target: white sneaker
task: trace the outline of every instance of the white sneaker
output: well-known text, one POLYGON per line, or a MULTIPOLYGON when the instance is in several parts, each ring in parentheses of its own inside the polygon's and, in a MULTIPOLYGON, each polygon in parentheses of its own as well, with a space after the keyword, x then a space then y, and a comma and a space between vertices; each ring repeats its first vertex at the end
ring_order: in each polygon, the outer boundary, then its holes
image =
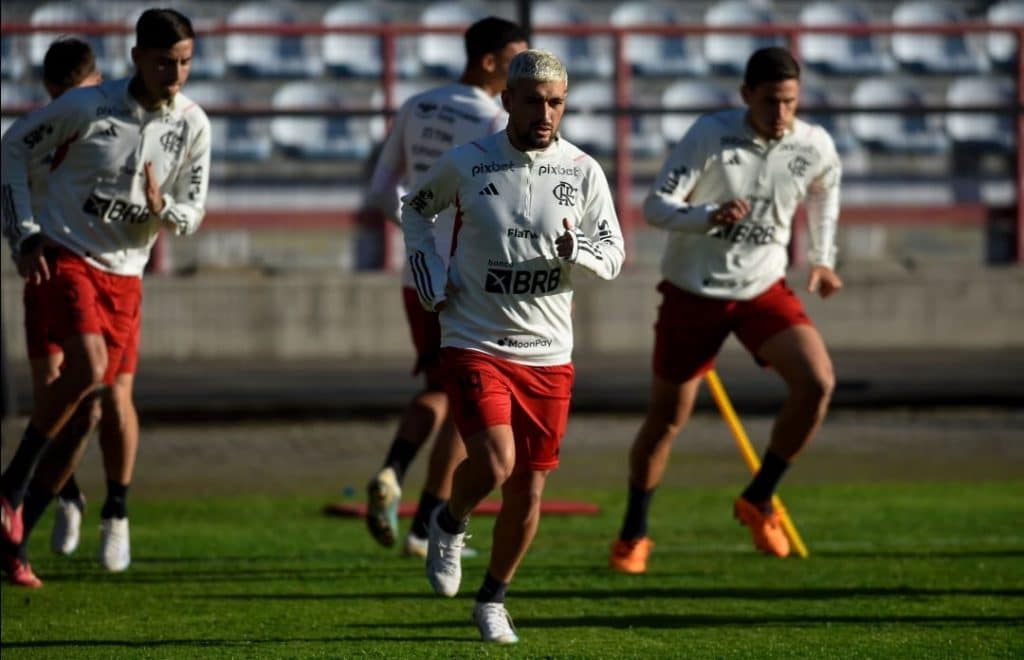
POLYGON ((472 618, 479 630, 483 641, 501 644, 514 644, 520 641, 515 631, 512 620, 503 603, 489 603, 475 602, 472 618))
MULTIPOLYGON (((428 539, 417 535, 410 531, 405 538, 403 545, 403 556, 418 557, 424 559, 427 557, 428 543, 428 539)), ((477 557, 480 553, 475 549, 468 546, 463 546, 460 556, 464 559, 477 557)))
POLYGON ((390 547, 394 546, 398 536, 398 510, 401 500, 402 491, 398 483, 397 476, 393 468, 387 467, 378 472, 367 486, 367 504, 366 523, 371 534, 380 545, 390 547))
POLYGON ((112 572, 124 571, 130 564, 130 546, 128 518, 106 518, 101 520, 101 537, 98 558, 102 566, 112 572))
POLYGON ((454 597, 458 592, 461 581, 461 557, 467 535, 466 533, 450 534, 441 529, 437 520, 440 510, 447 505, 443 504, 437 507, 431 515, 429 529, 429 536, 426 563, 426 575, 435 593, 448 597, 454 597))
POLYGON ((79 544, 81 523, 86 504, 84 495, 80 495, 78 499, 66 499, 59 497, 55 498, 56 503, 54 524, 51 535, 51 550, 58 555, 70 556, 75 552, 79 544))

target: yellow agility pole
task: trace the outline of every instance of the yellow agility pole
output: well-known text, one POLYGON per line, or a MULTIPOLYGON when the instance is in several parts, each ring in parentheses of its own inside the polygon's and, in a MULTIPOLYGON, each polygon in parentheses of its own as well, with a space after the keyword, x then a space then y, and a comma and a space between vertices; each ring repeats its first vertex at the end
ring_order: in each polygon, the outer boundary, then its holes
MULTIPOLYGON (((705 379, 716 403, 739 448, 740 452, 752 473, 756 473, 760 467, 760 461, 751 444, 724 388, 716 372, 712 369, 705 374, 705 379)), ((793 547, 801 558, 807 558, 809 554, 808 550, 778 495, 773 495, 772 504, 774 509, 779 515, 783 528, 793 547)))

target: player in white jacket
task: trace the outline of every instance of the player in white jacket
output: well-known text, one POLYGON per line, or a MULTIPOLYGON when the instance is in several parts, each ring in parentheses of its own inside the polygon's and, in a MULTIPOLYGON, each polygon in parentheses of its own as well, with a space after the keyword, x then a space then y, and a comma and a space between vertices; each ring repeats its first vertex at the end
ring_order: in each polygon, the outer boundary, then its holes
MULTIPOLYGON (((67 92, 55 102, 15 123, 3 137, 0 185, 4 234, 8 237, 20 271, 30 284, 41 287, 38 297, 47 330, 64 351, 64 370, 36 400, 26 433, 0 479, 0 505, 4 546, 17 546, 23 540, 22 499, 41 453, 67 422, 80 402, 102 384, 110 384, 125 362, 135 361, 133 335, 138 330, 141 308, 141 275, 160 228, 166 225, 180 235, 194 233, 202 219, 209 179, 210 125, 204 112, 180 92, 188 76, 195 36, 189 19, 172 9, 145 10, 136 24, 136 44, 131 53, 137 70, 133 77, 67 92), (53 151, 54 157, 47 182, 46 202, 35 216, 28 177, 33 164, 53 151)), ((104 562, 114 571, 127 567, 127 521, 122 510, 104 511, 105 537, 120 541, 108 547, 124 551, 104 562)), ((123 508, 124 483, 112 499, 123 508)))
MULTIPOLYGON (((459 81, 412 96, 399 110, 377 161, 368 192, 366 212, 375 214, 374 225, 384 224, 381 216, 398 221, 401 189, 413 189, 436 159, 448 149, 489 135, 506 127, 507 114, 494 97, 504 88, 510 60, 527 47, 527 35, 516 23, 490 16, 471 25, 464 34, 467 64, 459 81)), ((403 301, 416 353, 415 373, 424 373, 425 385, 407 405, 383 465, 368 484, 367 526, 373 536, 381 545, 392 546, 397 538, 397 511, 404 474, 421 446, 436 435, 418 508, 403 545, 403 554, 425 557, 430 513, 450 496, 453 470, 465 457, 465 450, 449 415, 440 366, 440 328, 436 312, 426 310, 419 304, 410 267, 407 261, 402 274, 403 301)), ((447 263, 455 217, 453 207, 439 212, 433 229, 438 255, 447 263)))
POLYGON ((567 98, 567 75, 562 62, 546 51, 527 50, 513 58, 502 100, 510 116, 506 130, 446 152, 403 200, 402 217, 407 252, 419 297, 425 308, 440 311, 442 360, 452 414, 465 442, 468 458, 457 467, 450 501, 432 512, 426 572, 434 591, 450 597, 457 593, 461 582, 460 550, 464 543, 468 518, 473 508, 497 486, 502 490, 502 507, 495 523, 489 568, 476 598, 473 617, 485 642, 514 643, 518 639, 504 605, 506 589, 538 529, 541 498, 547 473, 557 467, 559 446, 566 426, 573 375, 571 304, 574 278, 587 273, 609 281, 618 275, 624 259, 623 240, 606 179, 594 160, 556 135, 567 98), (433 222, 438 213, 452 206, 456 211, 451 260, 448 265, 438 252, 433 222))
POLYGON ((663 295, 656 326, 652 392, 648 412, 631 448, 628 509, 618 538, 613 544, 609 564, 615 571, 643 573, 653 544, 647 534, 647 510, 668 460, 671 443, 689 418, 703 374, 711 368, 724 340, 733 332, 760 364, 771 365, 789 386, 789 396, 777 418, 761 469, 735 503, 735 515, 750 531, 757 549, 782 558, 789 554, 789 544, 770 499, 787 466, 823 423, 834 381, 832 366, 822 338, 784 280, 793 215, 799 202, 806 199, 811 242, 808 290, 827 298, 843 285, 834 270, 841 167, 832 140, 824 130, 795 118, 799 91, 799 66, 784 48, 767 48, 757 51, 749 58, 741 90, 747 109, 716 112, 699 119, 673 149, 643 207, 648 223, 669 230, 659 289, 663 295))

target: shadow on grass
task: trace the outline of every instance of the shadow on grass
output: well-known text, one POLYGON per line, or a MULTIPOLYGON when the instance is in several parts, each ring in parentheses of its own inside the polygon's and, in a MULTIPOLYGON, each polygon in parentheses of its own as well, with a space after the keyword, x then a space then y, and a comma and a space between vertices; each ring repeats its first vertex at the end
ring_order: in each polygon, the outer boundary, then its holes
MULTIPOLYGON (((122 648, 139 649, 180 647, 210 649, 221 647, 244 647, 247 656, 262 645, 292 644, 301 643, 342 644, 364 644, 368 642, 402 642, 419 643, 432 642, 463 643, 479 646, 480 642, 476 637, 467 634, 463 636, 367 635, 356 637, 306 637, 284 638, 218 639, 118 640, 114 639, 62 640, 46 640, 15 642, 4 642, 4 649, 44 649, 105 648, 122 648)), ((463 628, 467 624, 463 621, 457 624, 463 628)))

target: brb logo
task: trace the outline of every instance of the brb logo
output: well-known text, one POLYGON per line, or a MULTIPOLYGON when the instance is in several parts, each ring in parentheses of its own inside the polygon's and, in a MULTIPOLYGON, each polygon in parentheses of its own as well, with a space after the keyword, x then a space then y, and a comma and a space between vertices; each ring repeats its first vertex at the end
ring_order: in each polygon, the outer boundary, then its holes
POLYGON ((537 294, 550 293, 558 289, 560 283, 561 269, 555 268, 548 270, 518 270, 510 268, 498 268, 492 267, 487 270, 485 286, 485 291, 490 293, 505 294, 537 294))

